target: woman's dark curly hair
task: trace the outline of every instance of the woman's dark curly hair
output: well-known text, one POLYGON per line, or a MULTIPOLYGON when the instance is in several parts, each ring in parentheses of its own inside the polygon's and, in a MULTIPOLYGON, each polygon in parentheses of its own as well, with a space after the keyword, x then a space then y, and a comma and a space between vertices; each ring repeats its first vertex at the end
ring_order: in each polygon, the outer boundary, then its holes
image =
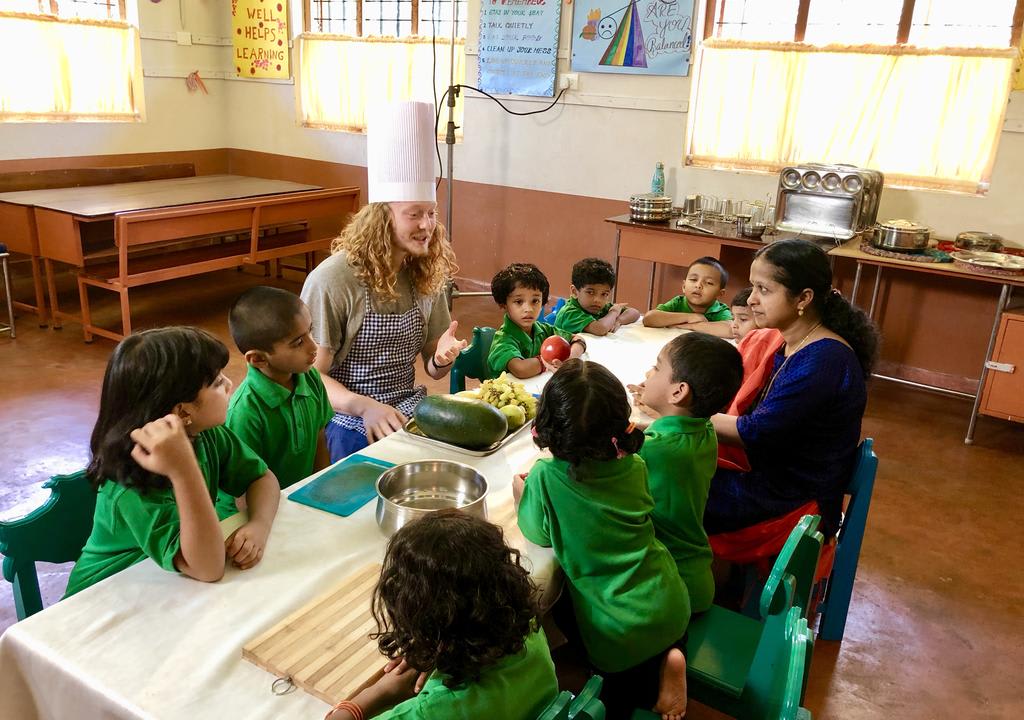
POLYGON ((126 337, 116 346, 105 371, 97 420, 90 439, 91 458, 86 471, 90 482, 97 488, 107 479, 143 491, 170 487, 169 479, 143 469, 130 456, 135 443, 130 438, 131 431, 168 414, 180 403, 194 401, 202 388, 212 384, 229 361, 228 350, 222 342, 206 331, 192 327, 169 327, 143 331, 126 337))
POLYGON ((585 459, 604 461, 615 459, 619 453, 632 454, 640 450, 644 439, 643 430, 629 429, 631 409, 623 385, 610 371, 598 363, 576 359, 571 359, 564 362, 544 387, 539 403, 538 414, 535 423, 535 444, 542 449, 549 448, 554 457, 566 461, 575 469, 585 459))
POLYGON ((412 667, 425 673, 435 669, 446 676, 444 683, 451 689, 479 678, 480 673, 506 656, 521 652, 537 618, 536 588, 520 560, 520 552, 506 545, 501 528, 457 510, 439 510, 399 529, 388 544, 379 581, 373 596, 372 611, 379 631, 375 634, 381 653, 392 659, 402 655, 412 667))
POLYGON ((762 259, 773 267, 773 279, 785 287, 790 296, 794 297, 806 289, 813 290, 812 307, 817 310, 823 325, 844 339, 854 351, 865 374, 869 377, 877 357, 880 337, 877 327, 863 311, 853 306, 837 291, 832 288, 832 271, 825 251, 811 241, 793 238, 777 241, 758 250, 754 257, 762 259))

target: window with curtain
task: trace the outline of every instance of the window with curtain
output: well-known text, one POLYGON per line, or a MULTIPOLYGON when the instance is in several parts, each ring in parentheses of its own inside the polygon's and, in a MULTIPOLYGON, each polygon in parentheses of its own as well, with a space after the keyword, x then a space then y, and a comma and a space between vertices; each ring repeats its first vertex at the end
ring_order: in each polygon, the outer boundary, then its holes
POLYGON ((138 29, 126 21, 125 0, 0 0, 0 44, 9 60, 8 70, 0 74, 0 120, 53 122, 72 121, 134 121, 142 119, 142 77, 138 29))
MULTIPOLYGON (((454 83, 463 83, 465 62, 464 45, 469 0, 304 0, 304 32, 297 41, 299 57, 298 92, 301 121, 306 126, 354 132, 365 131, 367 106, 374 101, 413 99, 440 103, 449 85, 453 26, 455 32, 454 83)), ((455 123, 462 127, 462 102, 460 96, 455 109, 455 123)))
POLYGON ((807 162, 848 163, 884 171, 887 185, 984 194, 988 190, 1020 39, 1024 0, 772 0, 707 0, 703 41, 693 82, 685 158, 687 165, 775 172, 786 165, 807 162))

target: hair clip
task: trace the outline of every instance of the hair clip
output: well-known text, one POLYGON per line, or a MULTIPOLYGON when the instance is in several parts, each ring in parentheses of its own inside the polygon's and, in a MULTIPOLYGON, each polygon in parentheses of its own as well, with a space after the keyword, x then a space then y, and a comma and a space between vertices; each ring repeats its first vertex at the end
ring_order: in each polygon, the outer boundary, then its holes
POLYGON ((633 422, 631 422, 627 425, 626 430, 626 434, 631 434, 636 428, 636 424, 633 422))

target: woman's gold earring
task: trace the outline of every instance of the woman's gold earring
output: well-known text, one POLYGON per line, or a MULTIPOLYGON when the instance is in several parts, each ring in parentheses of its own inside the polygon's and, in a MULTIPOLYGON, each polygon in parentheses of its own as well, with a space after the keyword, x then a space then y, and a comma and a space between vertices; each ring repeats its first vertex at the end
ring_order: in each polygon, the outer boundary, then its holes
POLYGON ((800 316, 802 317, 804 313, 804 309, 803 308, 799 308, 798 311, 798 316, 800 316))
MULTIPOLYGON (((183 419, 183 423, 185 427, 191 426, 192 422, 193 422, 191 417, 186 415, 183 419)), ((802 315, 802 310, 801 313, 802 315)))

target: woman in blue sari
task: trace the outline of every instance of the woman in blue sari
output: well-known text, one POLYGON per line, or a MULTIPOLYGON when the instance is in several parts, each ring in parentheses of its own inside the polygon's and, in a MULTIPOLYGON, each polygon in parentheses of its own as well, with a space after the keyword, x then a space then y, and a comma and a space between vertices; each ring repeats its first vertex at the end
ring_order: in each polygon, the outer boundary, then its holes
POLYGON ((831 286, 832 274, 826 253, 811 241, 786 238, 758 250, 749 272, 752 290, 748 304, 759 327, 777 328, 785 339, 757 402, 740 417, 720 414, 711 418, 720 442, 744 448, 752 470, 744 472, 720 468, 713 479, 704 516, 705 528, 709 534, 733 531, 786 514, 811 501, 818 501, 826 533, 838 526, 843 491, 853 470, 866 400, 866 381, 876 357, 879 337, 877 329, 864 312, 852 306, 831 286))

